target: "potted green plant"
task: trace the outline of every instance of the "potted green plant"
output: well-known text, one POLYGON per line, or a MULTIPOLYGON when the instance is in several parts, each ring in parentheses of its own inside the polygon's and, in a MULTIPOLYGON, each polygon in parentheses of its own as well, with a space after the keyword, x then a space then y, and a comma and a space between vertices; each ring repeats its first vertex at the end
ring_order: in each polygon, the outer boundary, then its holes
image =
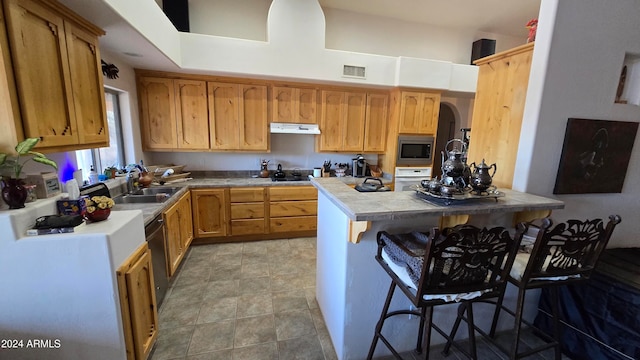
POLYGON ((39 138, 27 138, 16 145, 15 149, 16 155, 0 153, 0 173, 2 176, 2 199, 9 205, 10 209, 23 208, 27 197, 27 191, 24 182, 21 178, 24 165, 30 160, 51 166, 57 170, 57 165, 53 160, 49 159, 43 154, 32 150, 40 140, 39 138))

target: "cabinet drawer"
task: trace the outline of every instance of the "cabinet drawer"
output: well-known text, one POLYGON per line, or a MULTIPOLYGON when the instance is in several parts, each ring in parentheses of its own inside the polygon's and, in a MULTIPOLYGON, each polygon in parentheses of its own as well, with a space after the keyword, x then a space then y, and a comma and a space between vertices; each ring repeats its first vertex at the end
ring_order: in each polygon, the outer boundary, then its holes
POLYGON ((306 200, 304 201, 295 201, 273 202, 270 205, 270 216, 274 217, 307 216, 316 215, 317 213, 317 200, 306 200))
POLYGON ((270 232, 275 233, 282 232, 305 231, 312 230, 316 230, 317 226, 317 216, 300 216, 298 217, 274 218, 270 218, 270 232))
POLYGON ((315 187, 311 186, 283 186, 281 187, 273 187, 269 188, 270 201, 299 200, 317 200, 317 191, 315 187))
POLYGON ((231 235, 238 235, 261 234, 265 233, 265 219, 243 219, 241 220, 231 220, 231 235))
POLYGON ((264 218, 264 202, 258 203, 239 203, 230 205, 231 209, 231 219, 249 219, 264 218))
POLYGON ((264 201, 264 188, 260 187, 261 188, 230 188, 230 200, 232 203, 249 202, 259 202, 264 201))

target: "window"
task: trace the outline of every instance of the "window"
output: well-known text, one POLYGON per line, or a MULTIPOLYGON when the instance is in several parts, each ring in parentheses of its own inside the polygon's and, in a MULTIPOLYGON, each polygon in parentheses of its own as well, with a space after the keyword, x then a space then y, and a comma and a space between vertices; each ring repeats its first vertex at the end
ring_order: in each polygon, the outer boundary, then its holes
POLYGON ((91 166, 93 165, 95 170, 98 174, 102 174, 107 167, 114 167, 121 168, 125 166, 123 139, 121 126, 120 111, 118 98, 119 94, 116 90, 105 89, 105 97, 106 111, 109 133, 110 145, 107 147, 77 151, 76 155, 78 167, 83 173, 83 179, 88 179, 91 166))

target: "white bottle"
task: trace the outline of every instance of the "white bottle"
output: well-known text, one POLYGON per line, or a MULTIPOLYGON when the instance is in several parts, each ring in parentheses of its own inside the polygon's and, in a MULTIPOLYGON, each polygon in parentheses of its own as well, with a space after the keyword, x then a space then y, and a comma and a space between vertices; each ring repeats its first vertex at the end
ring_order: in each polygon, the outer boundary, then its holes
POLYGON ((94 169, 93 165, 91 165, 89 175, 89 183, 91 184, 95 184, 99 182, 97 173, 94 169))

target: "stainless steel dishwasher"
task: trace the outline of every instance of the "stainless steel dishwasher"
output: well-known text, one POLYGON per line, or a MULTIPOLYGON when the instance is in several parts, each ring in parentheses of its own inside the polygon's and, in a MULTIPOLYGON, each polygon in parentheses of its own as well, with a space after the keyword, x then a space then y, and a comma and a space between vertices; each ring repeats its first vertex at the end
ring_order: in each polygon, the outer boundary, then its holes
POLYGON ((167 266, 165 254, 165 246, 164 223, 162 215, 158 215, 149 224, 145 226, 145 235, 148 246, 151 252, 153 272, 156 294, 156 300, 158 309, 162 303, 168 288, 169 282, 167 274, 167 266))

